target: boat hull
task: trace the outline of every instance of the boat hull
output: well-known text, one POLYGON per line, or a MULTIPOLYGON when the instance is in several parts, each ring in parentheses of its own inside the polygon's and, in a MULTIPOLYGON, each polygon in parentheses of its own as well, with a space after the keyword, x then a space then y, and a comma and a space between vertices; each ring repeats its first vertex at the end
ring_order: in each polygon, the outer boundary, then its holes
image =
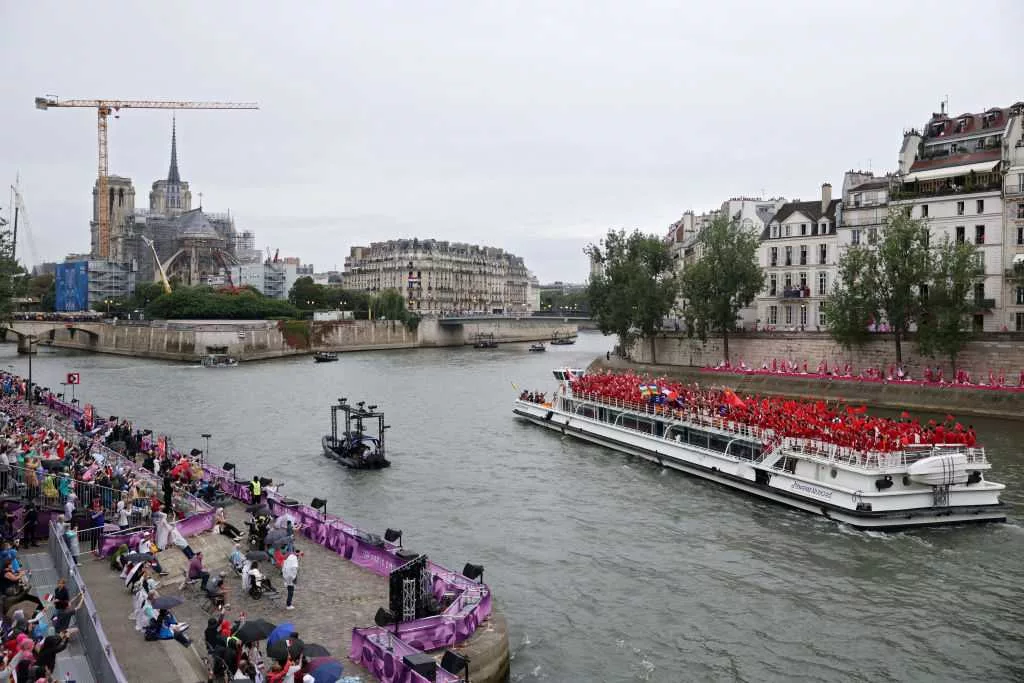
POLYGON ((1006 520, 1006 506, 999 502, 947 507, 923 507, 895 510, 868 511, 855 509, 854 498, 847 496, 849 505, 842 505, 844 494, 772 470, 767 482, 757 480, 755 464, 740 463, 733 472, 724 471, 718 458, 695 452, 684 454, 667 452, 674 446, 669 442, 637 435, 630 442, 618 435, 615 428, 554 410, 549 407, 518 400, 513 412, 516 416, 538 425, 621 452, 640 457, 666 467, 771 501, 846 524, 856 529, 892 530, 973 523, 1002 522, 1006 520), (804 491, 821 497, 821 501, 796 494, 792 491, 804 491))
POLYGON ((374 455, 364 458, 351 455, 343 451, 332 438, 329 434, 322 437, 322 447, 325 456, 347 467, 354 469, 381 469, 389 467, 391 463, 382 456, 378 455, 374 455))

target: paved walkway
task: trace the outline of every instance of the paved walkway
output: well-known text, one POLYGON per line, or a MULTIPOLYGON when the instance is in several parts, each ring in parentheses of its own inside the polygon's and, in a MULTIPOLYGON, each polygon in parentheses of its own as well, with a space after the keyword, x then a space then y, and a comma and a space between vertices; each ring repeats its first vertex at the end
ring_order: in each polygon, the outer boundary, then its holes
MULTIPOLYGON (((54 563, 45 545, 26 551, 19 551, 18 558, 31 573, 33 592, 41 598, 53 592, 58 577, 54 563)), ((62 681, 66 675, 77 683, 92 683, 96 680, 87 660, 79 636, 71 638, 66 649, 57 655, 55 673, 62 681)), ((77 616, 86 613, 82 607, 77 616)))
MULTIPOLYGON (((346 676, 359 676, 367 683, 375 679, 348 658, 352 627, 372 625, 377 608, 387 605, 387 580, 344 560, 334 553, 300 537, 296 548, 303 552, 292 611, 284 610, 285 594, 279 570, 260 564, 275 586, 282 591, 279 597, 266 596, 258 601, 241 594, 240 580, 229 568, 228 559, 233 547, 229 539, 221 535, 207 533, 188 539, 192 548, 204 553, 204 564, 211 573, 226 570, 229 595, 228 616, 234 621, 243 610, 249 619, 260 617, 277 624, 292 623, 304 642, 321 644, 343 663, 346 676)), ((84 554, 81 572, 100 611, 104 629, 129 680, 151 683, 167 683, 205 679, 201 661, 206 655, 202 636, 209 616, 203 609, 205 600, 197 590, 187 589, 185 603, 173 610, 177 620, 189 623, 194 646, 191 650, 172 640, 146 642, 130 620, 131 598, 107 560, 98 561, 84 554)), ((159 590, 162 595, 181 595, 182 573, 188 561, 179 550, 171 548, 160 553, 158 559, 167 573, 159 590)), ((237 505, 228 507, 230 520, 243 529, 244 509, 237 505)))

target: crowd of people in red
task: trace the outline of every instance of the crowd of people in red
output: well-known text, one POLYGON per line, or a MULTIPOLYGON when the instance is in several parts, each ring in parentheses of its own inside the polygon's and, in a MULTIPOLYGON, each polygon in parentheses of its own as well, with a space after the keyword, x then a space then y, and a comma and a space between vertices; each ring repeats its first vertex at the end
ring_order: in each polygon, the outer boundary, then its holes
POLYGON ((775 437, 791 437, 818 440, 863 452, 895 452, 909 446, 935 444, 954 444, 972 447, 976 445, 976 435, 972 426, 965 427, 948 414, 942 423, 932 420, 922 423, 905 411, 896 419, 866 415, 866 408, 821 401, 798 401, 779 397, 739 396, 730 389, 702 388, 698 385, 689 386, 662 378, 648 378, 632 373, 586 374, 571 381, 574 395, 591 395, 600 399, 622 402, 639 408, 654 405, 660 411, 670 411, 682 418, 690 414, 715 415, 763 430, 770 430, 775 437))
POLYGON ((774 358, 763 361, 759 368, 750 366, 741 358, 735 366, 726 360, 713 367, 704 368, 710 371, 749 374, 774 374, 808 376, 817 378, 853 381, 902 382, 927 385, 950 386, 1024 391, 1024 369, 1021 370, 1014 385, 1012 372, 1008 378, 1006 370, 989 370, 986 381, 982 378, 976 382, 968 370, 961 368, 956 370, 948 380, 941 366, 925 367, 922 378, 914 378, 902 367, 892 364, 887 369, 882 367, 868 367, 858 370, 849 363, 831 365, 824 359, 814 368, 805 361, 801 364, 785 358, 774 358))

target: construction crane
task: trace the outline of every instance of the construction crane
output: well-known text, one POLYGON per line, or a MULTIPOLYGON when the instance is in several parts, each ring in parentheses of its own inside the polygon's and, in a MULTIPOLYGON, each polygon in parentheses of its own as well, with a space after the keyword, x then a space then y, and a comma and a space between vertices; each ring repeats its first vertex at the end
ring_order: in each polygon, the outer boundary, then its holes
POLYGON ((110 224, 108 189, 108 162, 107 119, 112 113, 117 119, 120 109, 239 109, 252 110, 260 108, 256 103, 181 101, 151 100, 80 99, 62 100, 53 96, 35 97, 35 107, 44 110, 54 107, 96 108, 98 119, 98 191, 97 201, 98 223, 98 256, 104 259, 109 258, 110 224))
POLYGON ((141 238, 150 248, 153 254, 156 267, 160 276, 164 292, 166 295, 172 293, 172 288, 168 279, 165 271, 161 263, 153 241, 142 234, 141 238))

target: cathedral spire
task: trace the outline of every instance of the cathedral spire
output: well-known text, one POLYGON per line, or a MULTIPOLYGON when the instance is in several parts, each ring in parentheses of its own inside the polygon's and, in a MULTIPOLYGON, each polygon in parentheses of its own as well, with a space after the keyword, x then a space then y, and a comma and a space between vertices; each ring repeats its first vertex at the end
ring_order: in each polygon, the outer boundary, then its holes
POLYGON ((180 183, 180 178, 177 159, 176 142, 176 121, 174 116, 172 114, 172 129, 171 152, 171 158, 169 171, 167 180, 171 183, 180 183))

